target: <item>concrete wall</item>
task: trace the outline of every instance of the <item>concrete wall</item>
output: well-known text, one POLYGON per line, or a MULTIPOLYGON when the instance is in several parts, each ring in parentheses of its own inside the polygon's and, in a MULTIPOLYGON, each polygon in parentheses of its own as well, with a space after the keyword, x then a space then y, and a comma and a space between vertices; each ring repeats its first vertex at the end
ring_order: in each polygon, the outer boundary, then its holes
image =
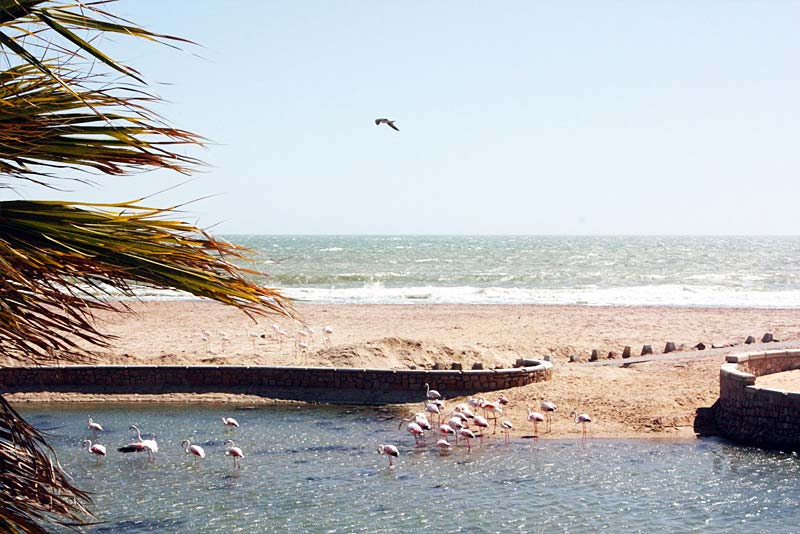
POLYGON ((8 393, 18 392, 53 391, 109 394, 202 393, 210 392, 252 394, 272 398, 309 401, 370 404, 422 401, 425 396, 424 384, 428 383, 447 398, 521 386, 550 379, 552 375, 552 363, 544 361, 530 367, 496 370, 439 371, 245 366, 79 366, 53 367, 10 367, 0 369, 0 391, 8 393))
POLYGON ((800 393, 761 388, 757 386, 757 377, 778 372, 800 369, 800 350, 778 350, 728 356, 720 371, 720 397, 715 409, 715 417, 718 428, 723 435, 733 440, 771 448, 792 449, 800 449, 800 393))

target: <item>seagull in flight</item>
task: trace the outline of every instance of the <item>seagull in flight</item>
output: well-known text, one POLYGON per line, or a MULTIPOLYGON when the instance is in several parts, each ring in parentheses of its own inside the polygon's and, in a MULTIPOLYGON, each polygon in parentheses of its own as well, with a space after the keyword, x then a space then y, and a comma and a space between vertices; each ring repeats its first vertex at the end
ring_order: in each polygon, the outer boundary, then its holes
POLYGON ((395 125, 394 121, 386 118, 379 118, 375 119, 375 125, 385 124, 387 125, 396 131, 400 131, 399 130, 395 125))

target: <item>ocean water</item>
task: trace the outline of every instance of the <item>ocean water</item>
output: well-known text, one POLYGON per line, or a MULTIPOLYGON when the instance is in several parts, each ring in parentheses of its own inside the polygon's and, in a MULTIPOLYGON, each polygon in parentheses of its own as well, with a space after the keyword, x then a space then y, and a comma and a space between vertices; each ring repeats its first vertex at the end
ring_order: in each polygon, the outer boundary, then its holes
POLYGON ((53 406, 24 406, 20 413, 36 426, 46 430, 62 464, 78 486, 92 492, 98 525, 87 530, 94 533, 235 532, 349 533, 354 532, 468 532, 472 533, 545 532, 796 532, 800 523, 800 456, 736 446, 715 439, 675 442, 639 440, 541 440, 538 444, 516 437, 507 445, 501 437, 474 444, 471 453, 461 446, 443 457, 431 446, 415 449, 412 437, 397 427, 397 421, 375 411, 343 407, 283 406, 236 412, 230 407, 202 405, 63 405, 53 406), (137 424, 143 432, 155 434, 161 448, 153 464, 143 456, 115 451, 132 440, 128 425, 137 424), (85 424, 90 415, 107 429, 98 439, 110 452, 99 462, 79 446, 82 439, 92 437, 85 424), (224 454, 223 440, 233 438, 245 453, 240 470, 224 454), (395 443, 401 452, 395 468, 388 470, 386 457, 375 453, 379 443, 395 443), (179 448, 183 438, 204 446, 207 458, 197 464, 179 448), (221 415, 236 416, 242 427, 228 433, 221 425, 221 415))
MULTIPOLYGON (((322 303, 476 303, 762 307, 800 307, 800 237, 558 237, 536 236, 290 236, 238 235, 227 239, 253 249, 256 262, 248 266, 270 274, 267 284, 284 289, 287 294, 300 300, 322 303)), ((163 297, 165 293, 149 292, 147 297, 163 297)))

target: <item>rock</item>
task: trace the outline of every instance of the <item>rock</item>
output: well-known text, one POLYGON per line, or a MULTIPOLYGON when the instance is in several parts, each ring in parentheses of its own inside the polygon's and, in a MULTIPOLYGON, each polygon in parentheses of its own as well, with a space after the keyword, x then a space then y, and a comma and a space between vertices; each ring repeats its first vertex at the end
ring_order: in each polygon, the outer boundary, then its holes
POLYGON ((772 333, 767 332, 762 336, 761 341, 762 343, 766 343, 773 342, 774 338, 772 333))
POLYGON ((706 345, 704 343, 700 342, 701 343, 696 344, 693 348, 697 350, 701 350, 701 351, 706 349, 706 345))
POLYGON ((432 368, 434 370, 446 370, 446 369, 445 365, 439 362, 435 362, 432 368))
POLYGON ((590 361, 597 361, 599 358, 599 352, 597 349, 593 349, 590 357, 590 361))
POLYGON ((409 365, 409 369, 412 370, 416 370, 417 368, 417 366, 412 364, 413 365, 409 365))
POLYGON ((644 355, 648 355, 653 354, 653 352, 652 345, 643 345, 641 353, 642 357, 644 355))
POLYGON ((618 357, 618 353, 614 351, 610 351, 608 354, 607 358, 610 359, 615 359, 618 357))
POLYGON ((483 370, 484 368, 483 364, 481 362, 477 362, 472 365, 472 370, 483 370))
POLYGON ((515 368, 519 368, 524 366, 524 359, 520 358, 518 358, 515 362, 514 366, 515 368))
POLYGON ((462 364, 458 362, 453 362, 450 367, 451 370, 462 370, 463 368, 462 364))
POLYGON ((570 363, 574 363, 580 361, 579 357, 576 355, 573 354, 569 355, 569 361, 570 363))
POLYGON ((756 339, 752 336, 747 336, 746 341, 745 339, 745 344, 751 344, 755 343, 756 339))
POLYGON ((667 342, 666 344, 663 352, 666 354, 672 352, 676 350, 676 344, 673 342, 667 342))
POLYGON ((630 358, 631 356, 631 347, 629 346, 625 346, 622 353, 622 358, 625 359, 630 358))
POLYGON ((543 357, 544 361, 551 362, 551 364, 553 360, 552 355, 546 355, 543 357))

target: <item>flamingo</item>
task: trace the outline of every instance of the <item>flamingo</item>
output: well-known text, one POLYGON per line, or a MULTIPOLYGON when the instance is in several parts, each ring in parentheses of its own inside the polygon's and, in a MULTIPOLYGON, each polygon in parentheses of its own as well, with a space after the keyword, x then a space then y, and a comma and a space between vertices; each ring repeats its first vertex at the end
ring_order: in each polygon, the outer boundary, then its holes
POLYGON ((92 417, 88 417, 88 423, 87 428, 91 430, 95 434, 99 432, 104 432, 103 428, 100 424, 93 421, 92 417))
POLYGON ((439 406, 433 403, 426 403, 425 406, 425 411, 431 414, 431 415, 436 414, 437 416, 437 421, 440 422, 441 416, 441 411, 439 407, 439 406))
POLYGON ((124 453, 137 452, 141 452, 145 451, 148 453, 148 457, 151 461, 155 461, 155 455, 158 451, 158 445, 155 439, 142 439, 140 431, 138 427, 134 425, 130 425, 129 430, 135 430, 136 432, 138 441, 126 446, 120 447, 117 450, 124 453))
POLYGON ((442 438, 437 441, 436 445, 442 455, 447 454, 450 450, 452 446, 446 439, 442 438))
POLYGON ((473 424, 477 427, 481 429, 479 434, 479 438, 482 442, 483 436, 483 430, 489 427, 488 421, 482 416, 478 416, 480 415, 474 417, 473 424))
POLYGON ((231 417, 222 417, 222 421, 225 426, 230 427, 237 428, 240 426, 237 420, 231 417))
POLYGON ((192 445, 189 440, 184 440, 181 442, 181 446, 186 454, 190 454, 194 455, 194 460, 196 464, 198 457, 204 459, 206 455, 204 450, 201 446, 197 445, 192 445))
POLYGON ((441 424, 439 428, 439 432, 446 437, 449 435, 456 435, 456 431, 450 426, 447 424, 441 424))
POLYGON ((257 339, 261 336, 256 332, 251 332, 249 333, 251 340, 254 353, 256 352, 256 343, 257 339))
POLYGON ((221 339, 222 351, 224 352, 227 348, 230 339, 228 335, 225 331, 221 331, 220 330, 219 335, 221 339))
POLYGON ((494 425, 493 434, 496 434, 497 424, 497 415, 503 413, 502 408, 498 404, 486 401, 482 399, 482 404, 481 406, 484 411, 484 416, 487 417, 487 412, 492 413, 493 417, 494 425))
POLYGON ((420 446, 420 441, 424 444, 425 438, 424 431, 420 425, 415 422, 410 422, 406 427, 408 432, 413 435, 415 441, 415 445, 420 446))
POLYGON ((331 337, 334 332, 333 328, 330 326, 325 326, 322 330, 324 338, 324 345, 327 349, 331 347, 331 337))
POLYGON ((388 456, 389 462, 389 468, 393 468, 393 458, 399 456, 399 452, 396 446, 387 444, 382 444, 378 446, 377 452, 380 454, 384 454, 388 456))
POLYGON ((586 428, 586 424, 592 421, 589 415, 585 413, 578 414, 577 411, 573 411, 570 415, 574 417, 575 424, 582 424, 582 439, 585 440, 587 431, 586 428))
POLYGON ((434 390, 430 389, 429 383, 425 383, 424 386, 426 389, 426 396, 428 400, 437 400, 442 398, 441 394, 436 390, 434 390))
POLYGON ((501 426, 505 435, 505 442, 509 444, 510 438, 510 431, 514 429, 513 424, 509 421, 505 420, 501 422, 501 426))
POLYGON ((235 446, 235 442, 232 440, 226 440, 224 443, 227 447, 225 455, 231 456, 233 460, 233 464, 235 468, 240 468, 241 459, 245 457, 241 448, 235 446))
POLYGON ((427 417, 422 411, 418 413, 414 414, 413 418, 415 423, 416 423, 424 430, 431 430, 431 425, 427 417))
POLYGON ((297 346, 298 346, 300 353, 301 357, 301 361, 306 360, 304 361, 308 362, 308 354, 309 344, 308 344, 304 342, 299 342, 297 346))
POLYGON ((501 393, 498 398, 497 403, 497 404, 502 405, 504 406, 509 404, 509 401, 505 395, 501 393))
POLYGON ((465 438, 468 447, 468 451, 471 451, 471 447, 470 440, 475 438, 476 436, 473 432, 466 428, 462 428, 458 430, 459 435, 465 438))
POLYGON ((473 410, 477 411, 481 406, 480 398, 473 398, 471 397, 467 399, 468 406, 469 405, 473 410))
POLYGON ((534 440, 538 440, 538 423, 545 421, 544 415, 538 412, 533 412, 529 406, 528 409, 528 415, 527 417, 528 421, 532 422, 534 426, 534 440))
POLYGON ((89 453, 96 455, 98 464, 100 461, 100 456, 106 456, 106 446, 99 444, 95 444, 93 445, 91 441, 87 439, 82 441, 82 448, 86 448, 89 453))
POLYGON ((540 407, 545 413, 547 420, 546 433, 551 432, 552 416, 552 412, 555 412, 557 410, 557 406, 553 402, 542 400, 540 407))
POLYGON ((203 332, 202 330, 200 337, 203 343, 205 352, 208 353, 212 352, 211 351, 210 346, 210 333, 204 330, 203 332))

